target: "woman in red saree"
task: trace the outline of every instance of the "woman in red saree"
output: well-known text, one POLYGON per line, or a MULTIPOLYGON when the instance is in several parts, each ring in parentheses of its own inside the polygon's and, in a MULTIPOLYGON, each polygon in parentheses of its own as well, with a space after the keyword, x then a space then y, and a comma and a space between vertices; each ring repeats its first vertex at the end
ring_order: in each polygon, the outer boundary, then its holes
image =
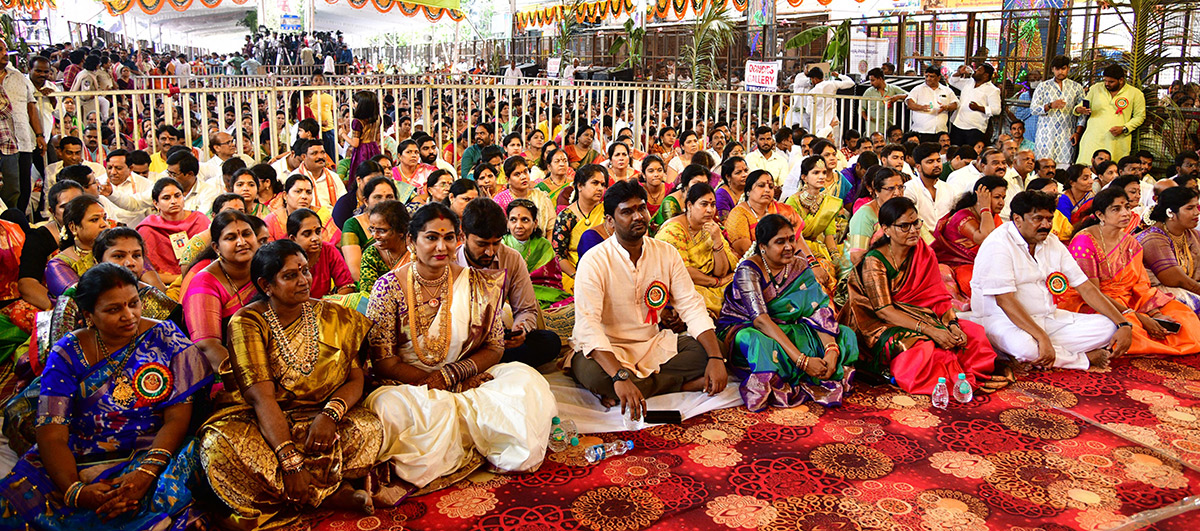
POLYGON ((937 261, 931 248, 920 240, 921 222, 912 199, 897 197, 886 202, 879 210, 879 222, 884 234, 851 272, 849 283, 849 301, 842 313, 842 322, 858 332, 868 348, 861 351, 859 367, 885 380, 892 380, 904 391, 915 394, 930 394, 940 377, 952 383, 961 372, 975 389, 992 391, 1008 384, 1008 378, 991 376, 994 369, 995 354, 981 327, 974 323, 959 320, 951 305, 951 296, 940 280, 937 261))
POLYGON ((974 191, 960 198, 952 211, 939 221, 934 232, 934 241, 931 246, 940 265, 950 267, 958 290, 968 301, 971 295, 970 287, 976 255, 980 244, 1002 221, 998 213, 1003 207, 1008 183, 1003 178, 992 176, 984 176, 977 181, 974 191))
POLYGON ((136 228, 146 242, 146 256, 165 284, 171 284, 181 273, 179 258, 191 238, 209 227, 210 219, 202 213, 184 209, 184 200, 181 186, 174 178, 166 177, 157 181, 152 189, 152 198, 158 213, 146 217, 136 228))
MULTIPOLYGON (((1140 243, 1126 231, 1132 219, 1131 203, 1121 188, 1111 186, 1098 193, 1093 201, 1093 217, 1085 221, 1069 245, 1070 252, 1083 271, 1122 313, 1133 328, 1133 341, 1128 352, 1137 355, 1182 355, 1200 352, 1200 320, 1194 312, 1169 294, 1152 287, 1143 260, 1143 249, 1140 243), (1172 333, 1167 329, 1166 321, 1179 324, 1179 332, 1172 333)), ((1058 308, 1074 312, 1094 313, 1073 288, 1069 290, 1056 300, 1058 308)))

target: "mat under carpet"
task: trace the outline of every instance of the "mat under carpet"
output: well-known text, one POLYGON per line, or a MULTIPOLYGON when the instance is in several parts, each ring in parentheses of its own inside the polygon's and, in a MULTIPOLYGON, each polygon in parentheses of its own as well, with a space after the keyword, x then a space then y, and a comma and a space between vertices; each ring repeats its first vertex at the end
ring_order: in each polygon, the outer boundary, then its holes
POLYGON ((609 531, 641 530, 796 529, 1020 530, 1111 529, 1130 523, 1129 517, 1151 520, 1151 530, 1195 529, 1200 510, 1163 519, 1163 513, 1187 504, 1200 488, 1200 356, 1173 359, 1118 360, 1108 372, 1051 371, 1031 373, 1008 389, 944 411, 931 409, 929 398, 905 394, 892 387, 858 387, 841 408, 827 409, 811 405, 752 414, 742 407, 719 410, 687 420, 682 426, 659 426, 636 432, 601 434, 600 439, 632 438, 637 447, 630 453, 589 466, 578 453, 551 454, 537 473, 505 476, 479 473, 447 489, 407 501, 366 518, 341 513, 315 516, 311 524, 320 530, 526 530, 579 529, 609 531))

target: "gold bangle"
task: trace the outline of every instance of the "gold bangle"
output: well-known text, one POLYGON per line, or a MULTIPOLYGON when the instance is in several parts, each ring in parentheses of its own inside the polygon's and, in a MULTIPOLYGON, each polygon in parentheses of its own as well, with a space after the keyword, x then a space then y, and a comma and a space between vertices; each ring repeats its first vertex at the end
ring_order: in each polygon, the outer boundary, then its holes
POLYGON ((148 475, 153 479, 158 480, 158 474, 146 468, 144 464, 135 468, 134 470, 137 471, 142 472, 148 475))
POLYGON ((289 445, 295 445, 294 441, 289 439, 278 445, 273 449, 273 453, 279 458, 281 451, 285 449, 289 445))

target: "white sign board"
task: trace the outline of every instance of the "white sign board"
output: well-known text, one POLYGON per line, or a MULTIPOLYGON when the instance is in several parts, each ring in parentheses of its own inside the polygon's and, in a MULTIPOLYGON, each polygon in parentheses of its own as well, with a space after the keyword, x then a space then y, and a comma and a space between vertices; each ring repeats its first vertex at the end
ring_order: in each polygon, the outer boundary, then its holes
POLYGON ((781 69, 781 62, 777 61, 773 62, 769 62, 747 61, 745 69, 745 87, 747 91, 756 92, 774 92, 778 90, 779 73, 781 69))
POLYGON ((561 68, 561 63, 562 59, 559 57, 556 57, 547 59, 547 78, 555 78, 559 77, 560 72, 561 68))
POLYGON ((872 38, 855 32, 851 39, 850 60, 847 73, 857 73, 865 76, 869 69, 879 67, 889 59, 889 39, 883 38, 872 38))

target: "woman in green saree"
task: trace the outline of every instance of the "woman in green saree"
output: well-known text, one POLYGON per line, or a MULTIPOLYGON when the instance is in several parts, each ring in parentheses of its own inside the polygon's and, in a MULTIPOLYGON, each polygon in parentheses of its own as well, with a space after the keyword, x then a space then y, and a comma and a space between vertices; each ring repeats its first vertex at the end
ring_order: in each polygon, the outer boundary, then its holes
POLYGON ((570 201, 574 171, 569 164, 567 153, 563 150, 547 146, 543 156, 546 163, 546 177, 534 187, 545 192, 558 207, 565 208, 570 201))
POLYGON ((505 245, 519 252, 525 261, 539 305, 544 309, 564 303, 569 303, 572 299, 571 295, 562 289, 562 272, 558 265, 551 242, 545 238, 537 222, 538 216, 543 215, 532 201, 525 199, 515 199, 508 204, 506 212, 509 233, 501 239, 505 245))
POLYGON ((760 220, 755 229, 755 244, 749 257, 742 261, 735 271, 733 282, 726 288, 725 301, 716 325, 718 336, 729 347, 735 372, 741 372, 744 379, 740 390, 748 410, 757 411, 770 407, 792 407, 810 399, 827 406, 839 405, 845 393, 849 391, 853 373, 852 365, 858 358, 857 335, 847 327, 838 325, 832 304, 813 272, 816 263, 811 255, 797 261, 797 254, 803 256, 804 241, 797 241, 794 225, 783 215, 769 213, 760 220))

